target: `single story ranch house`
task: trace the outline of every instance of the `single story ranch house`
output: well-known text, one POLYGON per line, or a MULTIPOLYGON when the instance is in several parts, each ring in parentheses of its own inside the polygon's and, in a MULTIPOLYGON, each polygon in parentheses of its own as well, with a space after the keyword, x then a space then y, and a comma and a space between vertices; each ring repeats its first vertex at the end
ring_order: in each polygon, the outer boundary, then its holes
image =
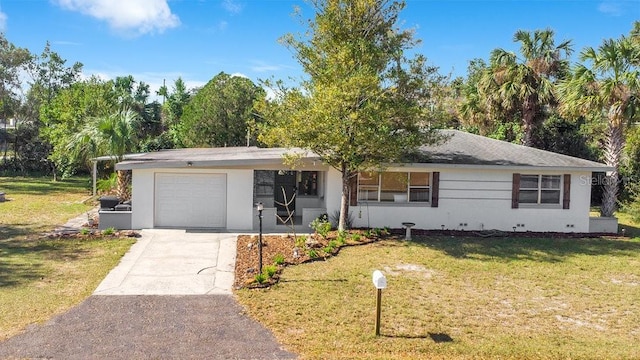
MULTIPOLYGON (((350 211, 354 227, 368 228, 381 227, 401 228, 403 222, 413 222, 416 229, 438 229, 479 231, 486 230, 552 232, 617 232, 617 220, 609 218, 589 218, 592 172, 604 172, 614 170, 604 164, 496 140, 455 130, 441 130, 449 139, 441 144, 421 147, 427 160, 414 163, 392 164, 382 172, 362 172, 354 179, 350 195, 350 211)), ((228 147, 224 148, 200 148, 168 150, 136 155, 116 164, 116 170, 132 170, 132 211, 100 211, 101 228, 112 226, 119 228, 206 228, 233 231, 254 231, 258 229, 257 202, 263 203, 263 230, 270 231, 286 229, 278 223, 276 214, 285 215, 287 208, 278 204, 294 197, 289 209, 294 212, 298 231, 310 231, 308 224, 321 214, 333 214, 339 210, 341 195, 341 174, 325 164, 314 154, 306 153, 294 170, 283 163, 283 155, 293 150, 281 148, 228 147)))

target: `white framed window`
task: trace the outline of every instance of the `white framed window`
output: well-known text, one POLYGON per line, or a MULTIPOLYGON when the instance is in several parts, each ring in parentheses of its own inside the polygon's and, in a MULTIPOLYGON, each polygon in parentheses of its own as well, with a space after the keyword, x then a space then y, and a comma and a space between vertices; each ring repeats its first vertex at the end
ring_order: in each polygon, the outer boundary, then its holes
POLYGON ((427 172, 362 172, 358 174, 358 201, 406 203, 411 202, 419 202, 428 203, 430 198, 430 182, 431 174, 427 172))
POLYGON ((518 198, 518 203, 521 204, 544 205, 560 205, 562 200, 561 191, 562 178, 561 175, 530 175, 520 174, 520 180, 518 198))

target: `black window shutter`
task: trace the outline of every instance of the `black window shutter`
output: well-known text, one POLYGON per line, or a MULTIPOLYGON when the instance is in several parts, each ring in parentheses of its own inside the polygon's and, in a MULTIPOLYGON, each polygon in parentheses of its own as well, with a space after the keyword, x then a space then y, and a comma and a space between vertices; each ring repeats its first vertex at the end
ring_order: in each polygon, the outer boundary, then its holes
POLYGON ((439 177, 440 173, 438 172, 433 172, 432 174, 431 197, 431 207, 438 207, 439 197, 439 177))
POLYGON ((514 173, 513 175, 512 188, 512 208, 515 209, 519 208, 519 198, 520 178, 520 174, 518 173, 514 173))
POLYGON ((569 209, 570 207, 570 201, 571 181, 571 175, 569 174, 564 174, 563 189, 563 209, 569 209))
POLYGON ((357 200, 358 186, 357 188, 358 180, 358 175, 355 175, 350 178, 349 183, 349 205, 352 206, 357 206, 358 202, 357 200))

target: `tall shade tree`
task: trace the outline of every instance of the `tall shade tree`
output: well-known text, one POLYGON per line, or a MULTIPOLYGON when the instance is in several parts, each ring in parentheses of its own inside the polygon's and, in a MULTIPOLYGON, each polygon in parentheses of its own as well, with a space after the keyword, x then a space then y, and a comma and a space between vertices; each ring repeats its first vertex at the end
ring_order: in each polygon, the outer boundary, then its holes
POLYGON ((308 36, 287 34, 281 40, 293 53, 308 76, 297 89, 286 88, 282 83, 272 84, 275 98, 262 104, 261 111, 266 122, 259 139, 267 144, 303 148, 312 151, 342 174, 342 195, 338 228, 344 231, 349 207, 350 182, 363 170, 379 168, 385 164, 397 161, 431 139, 422 119, 422 106, 429 97, 427 82, 437 69, 427 66, 425 57, 418 55, 410 59, 404 53, 418 43, 412 30, 401 30, 398 26, 400 12, 406 7, 404 1, 370 0, 311 0, 311 4, 315 10, 315 21, 308 21, 308 36))
POLYGON ((163 126, 165 130, 169 130, 175 126, 180 120, 182 116, 184 108, 191 98, 191 94, 182 78, 180 77, 175 80, 171 91, 170 93, 167 87, 163 85, 157 93, 158 95, 163 96, 162 114, 163 116, 163 126))
POLYGON ((2 165, 6 167, 8 159, 7 155, 9 135, 7 129, 7 122, 10 118, 14 118, 19 108, 22 98, 22 92, 20 74, 27 69, 32 60, 32 56, 27 49, 17 47, 5 38, 4 34, 0 33, 0 117, 3 121, 3 127, 0 133, 0 146, 4 147, 2 165))
POLYGON ((181 121, 179 125, 179 141, 186 147, 207 147, 242 146, 247 143, 248 130, 254 121, 254 102, 265 96, 264 90, 245 77, 235 76, 221 72, 212 79, 194 95, 190 102, 184 107, 181 121))
POLYGON ((40 118, 42 108, 48 108, 59 93, 79 81, 83 65, 77 62, 67 67, 67 61, 52 49, 48 41, 43 51, 39 56, 35 56, 29 70, 31 76, 30 87, 27 93, 26 102, 22 109, 22 115, 29 124, 32 136, 23 139, 24 149, 30 149, 20 154, 26 158, 38 159, 42 165, 36 170, 43 171, 52 171, 55 181, 57 173, 56 163, 48 159, 52 144, 46 141, 40 134, 43 123, 40 118))
POLYGON ((547 29, 531 32, 520 30, 515 33, 513 40, 520 43, 520 59, 515 53, 500 49, 494 50, 491 54, 489 67, 483 74, 479 84, 479 89, 489 108, 490 112, 496 113, 496 109, 517 111, 521 117, 524 131, 523 144, 527 146, 532 146, 534 141, 533 136, 537 128, 545 119, 544 109, 546 105, 555 105, 556 101, 553 90, 555 82, 567 75, 569 68, 569 62, 568 58, 572 52, 571 41, 564 41, 556 45, 553 30, 547 29))
POLYGON ((601 211, 601 216, 612 217, 617 207, 617 200, 619 188, 619 169, 621 162, 621 156, 625 143, 624 131, 626 124, 638 120, 640 101, 640 69, 633 63, 638 52, 630 38, 623 36, 619 39, 607 39, 596 49, 589 47, 584 49, 580 55, 580 59, 584 64, 578 64, 574 67, 572 76, 559 84, 558 89, 559 96, 562 102, 561 111, 570 116, 589 115, 598 114, 607 121, 607 129, 605 147, 605 163, 615 169, 608 174, 604 187, 601 211))
POLYGON ((57 171, 61 172, 64 177, 73 174, 85 165, 83 159, 68 151, 68 145, 73 137, 84 128, 86 123, 92 118, 98 118, 107 116, 117 110, 117 102, 114 95, 112 82, 93 77, 89 79, 74 83, 68 88, 61 90, 52 100, 49 104, 44 103, 40 110, 40 118, 43 126, 40 131, 41 136, 52 145, 52 151, 49 157, 56 167, 57 171))

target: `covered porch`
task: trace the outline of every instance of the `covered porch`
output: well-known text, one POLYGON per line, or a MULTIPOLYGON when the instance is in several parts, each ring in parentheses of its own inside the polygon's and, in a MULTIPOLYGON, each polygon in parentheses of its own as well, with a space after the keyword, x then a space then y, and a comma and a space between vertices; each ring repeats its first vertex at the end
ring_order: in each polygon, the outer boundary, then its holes
MULTIPOLYGON (((297 232, 311 232, 309 224, 318 217, 328 212, 325 199, 326 185, 326 172, 322 171, 287 170, 254 170, 253 187, 253 204, 263 203, 262 217, 263 222, 262 226, 264 231, 287 232, 292 220, 297 232)), ((258 211, 254 205, 254 216, 253 229, 257 230, 259 225, 258 211)))

